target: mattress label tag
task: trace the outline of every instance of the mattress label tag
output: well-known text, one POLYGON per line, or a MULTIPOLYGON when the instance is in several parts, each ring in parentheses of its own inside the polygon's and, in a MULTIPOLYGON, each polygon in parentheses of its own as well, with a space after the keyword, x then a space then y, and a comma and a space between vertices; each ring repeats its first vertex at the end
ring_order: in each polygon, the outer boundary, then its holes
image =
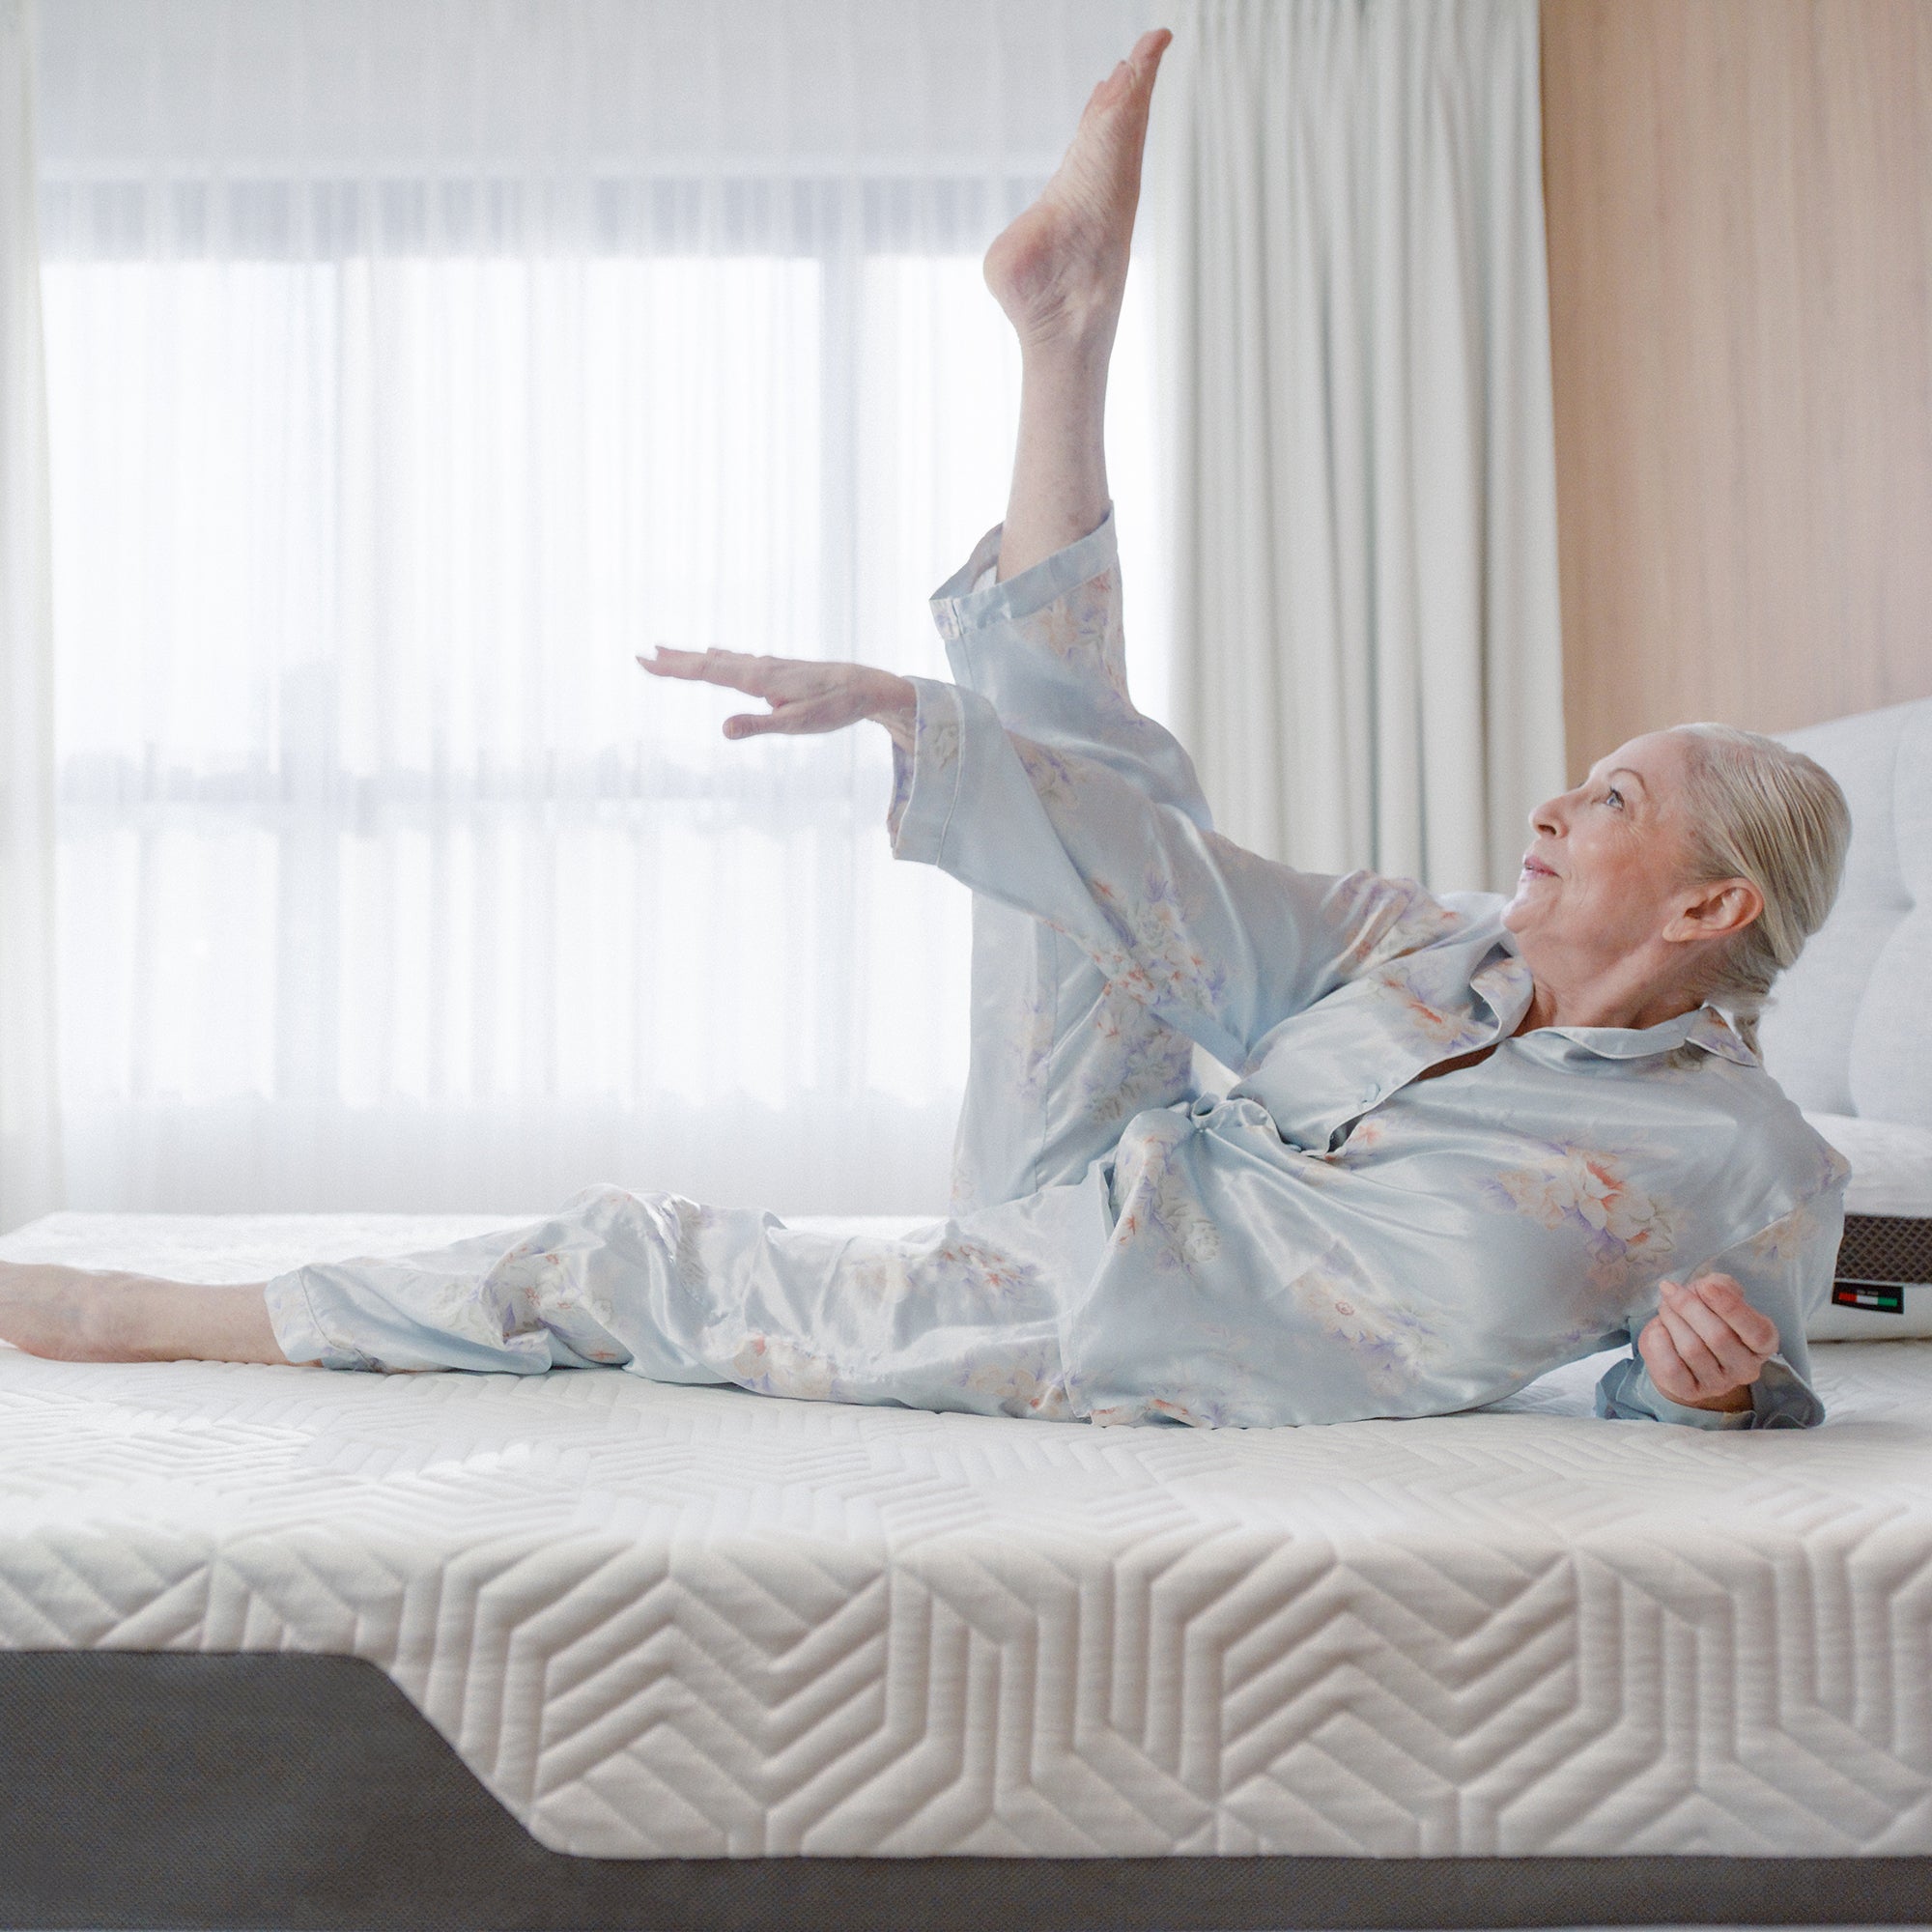
POLYGON ((1834 1284, 1833 1301, 1835 1305, 1871 1312, 1902 1316, 1904 1311, 1903 1291, 1899 1286, 1843 1281, 1834 1284))

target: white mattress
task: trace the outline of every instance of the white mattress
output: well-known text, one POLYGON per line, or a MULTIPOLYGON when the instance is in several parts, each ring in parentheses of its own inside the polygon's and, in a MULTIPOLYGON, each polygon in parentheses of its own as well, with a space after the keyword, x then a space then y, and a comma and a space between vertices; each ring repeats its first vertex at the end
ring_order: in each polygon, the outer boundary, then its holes
MULTIPOLYGON (((1588 1418, 1595 1365, 1577 1364, 1499 1411, 1429 1421, 1246 1433, 1123 1430, 867 1409, 652 1385, 613 1372, 388 1378, 235 1365, 78 1366, 0 1353, 0 1643, 15 1647, 342 1651, 380 1664, 546 1846, 596 1855, 1928 1853, 1932 1834, 1932 1342, 1820 1350, 1831 1422, 1819 1432, 1708 1434, 1588 1418)), ((486 1225, 478 1220, 65 1217, 0 1242, 9 1258, 89 1259, 189 1274, 225 1252, 241 1278, 310 1253, 403 1248, 486 1225)))

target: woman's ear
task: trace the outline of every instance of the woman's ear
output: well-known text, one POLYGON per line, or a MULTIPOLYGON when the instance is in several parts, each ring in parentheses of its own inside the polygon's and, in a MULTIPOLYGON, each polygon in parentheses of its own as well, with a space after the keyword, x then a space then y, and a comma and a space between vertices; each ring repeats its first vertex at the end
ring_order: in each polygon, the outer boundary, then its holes
POLYGON ((1703 883, 1688 892, 1680 900, 1679 909, 1662 930, 1665 941, 1682 942, 1723 940, 1737 935, 1761 916, 1765 905, 1760 890, 1747 879, 1738 877, 1703 883))

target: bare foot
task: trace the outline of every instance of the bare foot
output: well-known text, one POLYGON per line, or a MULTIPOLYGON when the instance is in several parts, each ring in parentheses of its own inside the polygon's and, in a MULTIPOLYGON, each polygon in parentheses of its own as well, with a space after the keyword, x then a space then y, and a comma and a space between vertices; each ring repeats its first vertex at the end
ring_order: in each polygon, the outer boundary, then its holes
POLYGON ((116 1359, 112 1352, 111 1317, 104 1277, 87 1271, 49 1264, 0 1263, 0 1339, 28 1353, 56 1359, 82 1360, 116 1359))
POLYGON ((1161 56, 1173 36, 1159 28, 1143 35, 1129 55, 1093 93, 1063 161, 1039 196, 994 241, 984 260, 984 279, 1027 346, 1060 339, 1109 346, 1122 302, 1136 211, 1151 96, 1161 56))
POLYGON ((95 1362, 165 1361, 186 1359, 283 1363, 287 1359, 276 1343, 260 1284, 208 1286, 168 1281, 126 1272, 87 1270, 51 1264, 0 1263, 0 1340, 30 1353, 55 1359, 95 1362))

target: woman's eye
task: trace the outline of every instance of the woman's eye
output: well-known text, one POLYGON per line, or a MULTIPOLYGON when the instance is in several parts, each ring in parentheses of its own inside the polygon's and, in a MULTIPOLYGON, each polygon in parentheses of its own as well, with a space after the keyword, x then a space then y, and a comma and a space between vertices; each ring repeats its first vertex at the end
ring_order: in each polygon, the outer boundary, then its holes
POLYGON ((1624 804, 1623 796, 1616 787, 1611 787, 1606 790, 1605 802, 1618 810, 1623 810, 1624 804))

